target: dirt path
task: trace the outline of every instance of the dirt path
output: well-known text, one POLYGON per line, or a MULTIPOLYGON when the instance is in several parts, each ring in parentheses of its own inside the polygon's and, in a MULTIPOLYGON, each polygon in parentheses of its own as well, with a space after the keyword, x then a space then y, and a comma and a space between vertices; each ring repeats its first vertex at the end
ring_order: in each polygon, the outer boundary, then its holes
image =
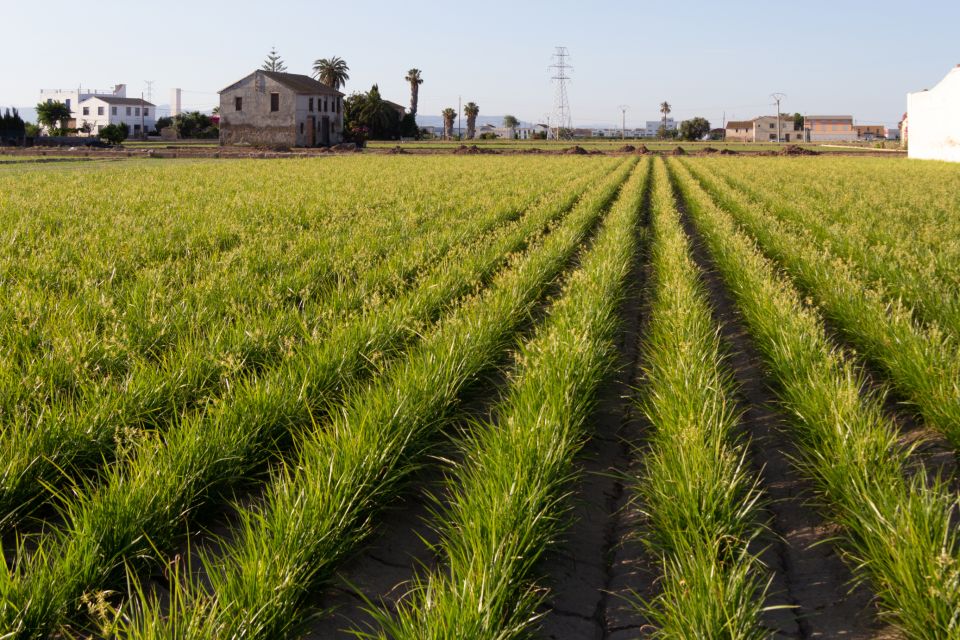
POLYGON ((762 361, 740 318, 733 300, 715 271, 710 257, 691 222, 684 212, 684 226, 693 244, 694 259, 702 270, 716 318, 721 325, 721 334, 730 351, 729 363, 739 386, 744 409, 743 424, 746 435, 752 440, 751 452, 753 467, 760 475, 763 488, 769 500, 770 535, 760 543, 765 547, 762 557, 774 574, 767 606, 787 606, 792 608, 766 612, 765 622, 778 638, 881 638, 896 637, 890 629, 876 619, 872 593, 864 586, 852 588, 853 576, 829 541, 837 532, 807 503, 812 494, 810 484, 796 472, 789 459, 799 453, 791 444, 785 417, 776 407, 776 398, 765 382, 762 361))

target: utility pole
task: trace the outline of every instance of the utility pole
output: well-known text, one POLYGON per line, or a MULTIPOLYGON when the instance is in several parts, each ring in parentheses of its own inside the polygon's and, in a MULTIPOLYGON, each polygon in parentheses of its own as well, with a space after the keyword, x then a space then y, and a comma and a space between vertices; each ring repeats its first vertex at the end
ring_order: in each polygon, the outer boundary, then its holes
POLYGON ((457 117, 458 125, 458 140, 462 140, 462 96, 458 96, 458 113, 457 117))
POLYGON ((141 103, 140 107, 141 123, 141 139, 146 140, 145 123, 145 117, 144 113, 145 109, 144 96, 143 92, 141 92, 141 103))
POLYGON ((781 130, 781 118, 780 105, 781 101, 787 97, 786 94, 781 93, 777 92, 770 95, 774 99, 777 109, 777 142, 778 144, 782 141, 781 130))
POLYGON ((626 112, 629 108, 629 105, 621 105, 618 107, 622 113, 622 140, 625 140, 625 116, 626 112))

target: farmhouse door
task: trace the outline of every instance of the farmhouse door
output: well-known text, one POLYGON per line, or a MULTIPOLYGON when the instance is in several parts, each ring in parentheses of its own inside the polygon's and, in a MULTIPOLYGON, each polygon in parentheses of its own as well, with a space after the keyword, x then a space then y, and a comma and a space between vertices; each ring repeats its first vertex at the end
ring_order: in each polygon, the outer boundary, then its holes
POLYGON ((316 120, 315 116, 308 116, 307 120, 308 128, 308 134, 309 146, 313 147, 317 145, 316 128, 316 120))
POLYGON ((330 118, 327 116, 321 116, 321 141, 324 146, 330 146, 330 118))

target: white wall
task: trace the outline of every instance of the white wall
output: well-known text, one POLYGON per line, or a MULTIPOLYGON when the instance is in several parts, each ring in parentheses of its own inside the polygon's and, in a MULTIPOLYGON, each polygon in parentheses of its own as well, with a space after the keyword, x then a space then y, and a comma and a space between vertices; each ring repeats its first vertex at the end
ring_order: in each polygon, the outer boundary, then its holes
POLYGON ((953 69, 937 86, 928 91, 908 94, 908 110, 907 133, 908 157, 918 159, 930 159, 960 162, 960 66, 953 69))
POLYGON ((146 106, 147 113, 141 115, 138 110, 142 107, 135 105, 111 104, 97 97, 91 97, 80 104, 76 116, 76 127, 81 127, 85 121, 93 127, 92 133, 96 135, 100 129, 110 124, 126 123, 130 128, 130 137, 135 136, 136 128, 143 123, 145 131, 149 133, 154 130, 156 121, 155 106, 146 106), (83 108, 89 109, 89 115, 83 115, 83 108), (128 106, 130 110, 130 115, 126 115, 128 106), (100 115, 98 109, 102 109, 104 114, 100 115), (116 108, 116 115, 112 112, 116 108))

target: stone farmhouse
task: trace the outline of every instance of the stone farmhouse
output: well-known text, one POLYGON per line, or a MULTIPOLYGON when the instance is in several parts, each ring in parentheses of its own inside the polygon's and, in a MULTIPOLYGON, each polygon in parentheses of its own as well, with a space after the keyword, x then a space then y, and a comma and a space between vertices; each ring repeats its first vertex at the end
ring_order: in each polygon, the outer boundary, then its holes
POLYGON ((344 94, 305 75, 258 70, 220 91, 220 145, 244 144, 277 147, 309 147, 334 145, 343 142, 343 100, 344 94))

